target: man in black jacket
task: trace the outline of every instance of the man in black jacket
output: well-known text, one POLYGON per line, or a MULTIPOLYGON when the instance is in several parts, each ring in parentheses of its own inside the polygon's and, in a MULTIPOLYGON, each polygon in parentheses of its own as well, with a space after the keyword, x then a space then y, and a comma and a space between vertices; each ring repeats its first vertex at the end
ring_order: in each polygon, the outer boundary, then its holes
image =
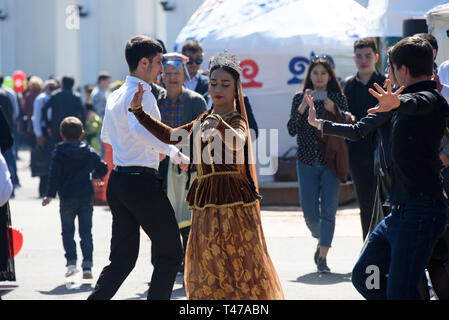
MULTIPOLYGON (((347 98, 349 111, 355 116, 357 121, 367 115, 367 110, 373 107, 377 104, 377 100, 368 92, 368 88, 374 88, 374 82, 383 85, 385 79, 384 75, 375 70, 375 65, 378 60, 379 56, 376 52, 376 45, 374 39, 370 38, 360 38, 354 44, 354 59, 357 69, 357 74, 346 79, 344 86, 344 93, 347 98)), ((377 183, 374 168, 374 137, 372 133, 358 141, 348 141, 349 161, 351 177, 355 187, 359 205, 363 239, 368 235, 372 215, 377 183)))
POLYGON ((86 113, 79 94, 73 92, 74 78, 68 77, 63 77, 62 82, 62 89, 56 90, 51 96, 49 100, 43 108, 42 111, 42 118, 45 124, 49 138, 54 145, 62 141, 59 132, 59 127, 61 123, 66 117, 73 116, 81 120, 84 125, 86 113), (49 120, 46 113, 49 108, 51 111, 51 117, 49 120))
POLYGON ((357 290, 367 299, 420 299, 418 286, 437 240, 445 229, 448 219, 448 209, 444 199, 442 183, 439 177, 441 166, 439 159, 439 147, 449 115, 449 106, 436 88, 436 83, 431 80, 433 68, 433 57, 432 48, 427 40, 414 37, 402 39, 393 48, 390 55, 395 78, 402 87, 393 94, 389 79, 386 92, 378 85, 374 85, 378 91, 370 90, 379 102, 378 107, 368 110, 369 115, 353 126, 335 124, 325 121, 313 119, 308 121, 326 134, 335 134, 339 135, 343 132, 352 131, 354 138, 362 137, 388 121, 392 121, 391 144, 391 167, 392 177, 390 198, 392 213, 382 220, 369 237, 368 242, 352 272, 352 281, 357 290))

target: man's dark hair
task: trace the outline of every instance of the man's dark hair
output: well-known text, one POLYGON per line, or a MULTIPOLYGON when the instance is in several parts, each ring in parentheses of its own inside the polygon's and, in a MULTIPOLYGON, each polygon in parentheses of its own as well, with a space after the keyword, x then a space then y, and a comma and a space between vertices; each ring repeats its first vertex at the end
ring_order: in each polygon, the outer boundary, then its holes
POLYGON ((151 62, 154 57, 159 53, 163 53, 163 49, 159 42, 153 39, 146 36, 137 36, 127 41, 126 46, 125 52, 126 60, 128 64, 130 72, 134 72, 137 68, 139 63, 142 58, 147 58, 151 62))
POLYGON ((65 76, 62 79, 62 85, 64 89, 72 89, 74 85, 75 81, 75 79, 73 77, 65 76))
POLYGON ((61 123, 60 127, 60 131, 64 137, 68 140, 80 140, 83 130, 83 125, 81 121, 76 117, 66 117, 61 123))
POLYGON ((354 54, 356 50, 357 49, 368 48, 372 48, 373 52, 375 53, 377 52, 377 48, 376 43, 374 39, 369 37, 365 37, 367 38, 361 38, 355 41, 353 46, 354 48, 354 54))
POLYGON ((187 52, 197 53, 198 52, 203 52, 203 49, 201 45, 198 41, 191 39, 192 40, 187 40, 183 45, 182 50, 182 54, 184 54, 187 52))
POLYGON ((438 51, 438 42, 436 38, 431 34, 427 33, 417 33, 419 34, 415 34, 414 37, 418 37, 426 40, 430 43, 433 49, 438 51))
POLYGON ((391 61, 396 67, 398 69, 404 65, 409 69, 411 77, 416 77, 424 75, 428 76, 433 74, 433 50, 431 44, 425 39, 418 37, 408 37, 401 40, 392 47, 390 58, 391 56, 391 61))
POLYGON ((2 73, 0 73, 0 87, 1 87, 4 81, 4 77, 2 73))
POLYGON ((104 80, 111 79, 111 78, 110 74, 106 72, 103 72, 99 74, 98 78, 97 83, 99 83, 104 80))

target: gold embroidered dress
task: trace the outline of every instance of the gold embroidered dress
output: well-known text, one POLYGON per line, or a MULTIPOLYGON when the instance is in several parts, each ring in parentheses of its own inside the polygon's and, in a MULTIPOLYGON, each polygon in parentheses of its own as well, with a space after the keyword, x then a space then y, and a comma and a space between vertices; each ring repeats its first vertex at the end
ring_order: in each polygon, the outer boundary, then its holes
POLYGON ((140 123, 159 139, 165 143, 177 144, 181 139, 170 140, 170 137, 176 137, 183 129, 193 135, 193 160, 197 167, 197 175, 185 199, 192 210, 192 223, 187 247, 185 265, 185 280, 187 299, 196 300, 217 300, 221 299, 266 300, 285 299, 276 271, 268 254, 261 223, 259 200, 253 191, 246 175, 243 150, 236 150, 223 142, 226 130, 237 129, 246 130, 246 120, 237 112, 228 113, 220 119, 216 128, 219 134, 206 142, 202 142, 200 125, 210 113, 210 111, 200 116, 194 121, 181 127, 173 129, 153 119, 141 109, 133 111, 140 123), (221 150, 214 147, 213 139, 220 139, 221 150), (233 155, 231 164, 225 163, 226 153, 233 155))

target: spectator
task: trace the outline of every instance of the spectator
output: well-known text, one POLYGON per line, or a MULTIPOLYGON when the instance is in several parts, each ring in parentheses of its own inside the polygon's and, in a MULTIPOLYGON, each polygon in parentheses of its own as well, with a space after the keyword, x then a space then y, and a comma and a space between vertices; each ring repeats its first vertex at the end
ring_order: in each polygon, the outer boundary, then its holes
POLYGON ((91 103, 91 95, 94 87, 90 85, 86 85, 84 88, 86 97, 86 130, 85 137, 84 139, 97 153, 102 154, 102 147, 100 139, 100 135, 102 126, 102 120, 98 114, 94 111, 94 107, 91 103))
MULTIPOLYGON (((187 77, 185 65, 181 59, 176 58, 164 61, 163 65, 164 67, 162 76, 166 87, 167 93, 166 97, 158 101, 159 108, 161 113, 161 122, 173 128, 177 128, 194 120, 206 110, 206 103, 201 95, 191 90, 184 88, 183 84, 187 77)), ((182 238, 183 247, 185 255, 191 222, 191 213, 185 201, 187 193, 196 176, 196 171, 191 165, 186 173, 176 164, 167 159, 168 170, 163 177, 167 182, 167 195, 174 210, 182 238)), ((180 269, 183 273, 184 265, 180 269)), ((188 150, 184 153, 188 154, 188 150)))
POLYGON ((189 58, 187 65, 189 76, 184 83, 184 86, 188 89, 195 91, 203 96, 207 93, 208 89, 208 77, 200 73, 199 70, 204 58, 203 48, 199 42, 195 40, 189 40, 184 43, 182 50, 182 54, 189 58))
MULTIPOLYGON (((38 95, 34 101, 32 122, 33 126, 33 130, 35 137, 35 143, 32 144, 31 155, 31 165, 32 177, 40 177, 39 190, 39 197, 43 198, 47 189, 48 169, 50 164, 51 154, 53 145, 48 140, 48 136, 44 129, 45 125, 42 120, 42 110, 44 106, 48 101, 52 93, 57 89, 58 85, 56 81, 52 80, 47 80, 44 84, 44 92, 38 95)), ((48 114, 47 115, 47 119, 52 117, 48 114)), ((47 114, 51 112, 47 110, 47 114)))
POLYGON ((53 153, 49 173, 46 196, 42 202, 43 207, 47 205, 59 194, 60 202, 60 212, 62 228, 62 236, 67 268, 66 277, 70 277, 78 272, 76 246, 74 239, 75 227, 75 219, 78 215, 78 222, 83 258, 82 266, 84 279, 92 279, 93 251, 92 232, 93 195, 94 191, 92 179, 99 179, 105 176, 107 172, 107 165, 102 161, 97 153, 81 140, 84 135, 83 125, 79 119, 74 117, 68 117, 61 122, 60 132, 63 142, 57 145, 53 153))
POLYGON ((105 112, 106 103, 110 88, 111 84, 111 77, 108 73, 104 72, 99 74, 98 78, 97 85, 93 90, 91 95, 92 103, 95 112, 99 115, 102 120, 105 112))
POLYGON ((312 61, 308 68, 302 92, 296 94, 293 99, 290 118, 287 125, 290 136, 297 136, 298 149, 297 154, 297 163, 300 201, 306 223, 314 238, 319 241, 314 255, 314 259, 319 273, 326 273, 330 272, 326 259, 327 255, 332 243, 335 227, 335 217, 338 205, 338 199, 340 187, 340 181, 346 181, 349 172, 346 146, 343 139, 333 141, 322 141, 314 128, 307 123, 308 111, 308 105, 303 95, 308 92, 316 95, 317 112, 322 117, 331 117, 339 122, 346 121, 342 112, 348 110, 347 102, 330 61, 319 57, 312 61), (331 159, 339 159, 337 164, 331 159), (338 153, 333 154, 332 149, 338 153))
MULTIPOLYGON (((357 74, 347 78, 344 83, 344 93, 347 99, 349 112, 354 115, 357 121, 367 115, 367 110, 373 107, 377 104, 377 100, 368 92, 368 88, 374 88, 374 82, 382 86, 385 80, 384 75, 376 71, 375 66, 378 60, 379 56, 376 52, 376 45, 374 39, 370 38, 362 38, 354 42, 354 59, 357 70, 357 74)), ((349 160, 350 168, 350 174, 355 186, 358 201, 359 205, 363 240, 368 234, 373 211, 373 207, 377 184, 376 177, 374 170, 374 133, 365 137, 359 141, 348 141, 349 160)))
POLYGON ((52 93, 51 97, 43 108, 42 117, 45 124, 45 127, 49 136, 49 141, 53 146, 62 141, 60 135, 58 134, 60 125, 63 119, 67 117, 72 116, 79 118, 84 124, 85 120, 85 108, 84 108, 79 94, 73 92, 73 87, 75 82, 74 78, 68 77, 63 77, 62 82, 62 89, 59 89, 52 93), (51 119, 48 119, 47 110, 51 110, 51 119))

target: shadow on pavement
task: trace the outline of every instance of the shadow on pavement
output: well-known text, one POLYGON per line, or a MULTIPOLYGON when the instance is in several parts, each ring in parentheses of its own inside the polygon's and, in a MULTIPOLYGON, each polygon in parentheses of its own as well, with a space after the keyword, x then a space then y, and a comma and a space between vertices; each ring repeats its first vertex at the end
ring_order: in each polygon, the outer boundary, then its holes
POLYGON ((327 285, 339 283, 344 282, 351 282, 351 273, 343 274, 336 273, 320 274, 316 273, 318 272, 314 272, 299 277, 294 281, 290 281, 293 282, 298 282, 306 284, 315 285, 327 285))
POLYGON ((37 291, 40 293, 46 295, 63 295, 76 294, 85 292, 89 292, 93 290, 93 288, 91 284, 82 284, 79 288, 73 289, 67 289, 66 285, 61 285, 55 288, 50 291, 37 291))

